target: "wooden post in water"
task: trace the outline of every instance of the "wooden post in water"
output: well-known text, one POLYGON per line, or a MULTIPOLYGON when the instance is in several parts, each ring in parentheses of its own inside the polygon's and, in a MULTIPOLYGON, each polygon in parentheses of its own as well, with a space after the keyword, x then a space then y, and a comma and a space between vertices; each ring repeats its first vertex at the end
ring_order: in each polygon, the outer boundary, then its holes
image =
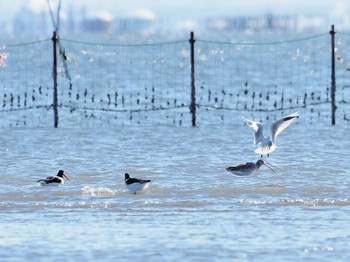
POLYGON ((332 125, 335 125, 336 120, 335 116, 336 106, 335 95, 336 97, 336 86, 335 67, 335 35, 334 24, 333 26, 332 24, 330 33, 331 35, 331 54, 332 52, 331 59, 332 68, 331 75, 331 100, 332 118, 332 125))
POLYGON ((58 35, 56 31, 55 32, 54 30, 52 39, 53 43, 53 86, 54 90, 53 97, 53 101, 54 119, 54 127, 57 128, 58 126, 58 94, 57 71, 57 49, 58 35))
POLYGON ((196 106, 195 87, 195 66, 194 47, 195 41, 194 34, 195 33, 191 32, 189 41, 191 46, 191 99, 190 112, 192 115, 192 126, 196 126, 196 106))

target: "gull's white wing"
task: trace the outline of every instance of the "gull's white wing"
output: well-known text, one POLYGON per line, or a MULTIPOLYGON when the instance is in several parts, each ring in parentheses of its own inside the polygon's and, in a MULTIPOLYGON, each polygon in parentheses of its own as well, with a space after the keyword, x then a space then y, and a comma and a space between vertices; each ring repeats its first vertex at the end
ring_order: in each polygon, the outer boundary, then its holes
POLYGON ((260 123, 255 121, 249 120, 243 117, 244 120, 247 125, 253 129, 254 133, 254 144, 256 145, 263 141, 264 138, 263 133, 263 125, 260 123))
POLYGON ((271 139, 272 143, 275 143, 276 137, 286 128, 292 123, 294 119, 300 115, 298 111, 294 113, 282 118, 282 119, 275 121, 271 127, 271 139))

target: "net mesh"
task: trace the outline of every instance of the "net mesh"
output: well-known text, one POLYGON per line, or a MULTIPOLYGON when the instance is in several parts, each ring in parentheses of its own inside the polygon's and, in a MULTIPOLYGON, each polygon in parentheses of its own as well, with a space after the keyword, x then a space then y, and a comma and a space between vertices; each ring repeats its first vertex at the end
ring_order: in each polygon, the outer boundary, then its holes
MULTIPOLYGON (((67 127, 72 126, 86 127, 136 125, 191 125, 190 105, 191 101, 191 46, 187 39, 178 41, 150 44, 102 44, 60 38, 58 59, 58 98, 59 126, 67 127)), ((241 120, 241 116, 261 121, 274 120, 284 115, 297 111, 302 114, 298 122, 312 123, 319 122, 331 123, 331 39, 328 33, 299 39, 267 43, 245 42, 237 43, 213 41, 197 38, 195 44, 196 124, 203 125, 233 123, 241 120)), ((42 41, 12 45, 4 45, 0 47, 0 69, 1 127, 26 126, 53 126, 54 121, 53 108, 53 44, 50 38, 42 41)), ((336 33, 336 81, 337 123, 349 121, 350 88, 349 77, 350 73, 349 34, 336 33)))

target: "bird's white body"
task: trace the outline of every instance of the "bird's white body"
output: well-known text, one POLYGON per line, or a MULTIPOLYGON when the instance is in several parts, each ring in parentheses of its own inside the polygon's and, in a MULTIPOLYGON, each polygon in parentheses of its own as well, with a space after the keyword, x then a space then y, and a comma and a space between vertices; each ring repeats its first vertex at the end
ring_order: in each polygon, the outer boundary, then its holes
POLYGON ((125 184, 128 190, 130 191, 134 194, 136 194, 136 192, 141 191, 147 188, 149 183, 151 182, 151 180, 147 180, 138 178, 131 178, 129 174, 127 173, 125 173, 125 184))
POLYGON ((273 143, 271 143, 271 141, 269 137, 264 137, 263 141, 260 144, 254 151, 254 152, 258 154, 263 155, 269 154, 275 150, 277 146, 273 143))
POLYGON ((136 182, 137 183, 127 184, 126 185, 127 189, 133 193, 134 194, 136 194, 136 192, 146 189, 148 186, 149 182, 144 183, 140 183, 136 182))
POLYGON ((259 122, 254 121, 243 118, 246 124, 253 129, 254 133, 254 144, 259 146, 253 151, 262 156, 267 154, 268 155, 276 149, 276 137, 287 127, 292 123, 295 118, 299 116, 299 111, 289 115, 281 119, 274 122, 271 127, 271 131, 269 137, 264 136, 263 131, 263 125, 259 122))

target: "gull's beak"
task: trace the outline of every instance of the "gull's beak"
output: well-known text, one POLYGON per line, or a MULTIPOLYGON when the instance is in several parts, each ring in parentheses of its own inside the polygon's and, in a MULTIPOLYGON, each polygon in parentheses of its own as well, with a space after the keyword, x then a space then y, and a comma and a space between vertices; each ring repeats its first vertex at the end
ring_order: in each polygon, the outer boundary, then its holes
POLYGON ((272 172, 276 174, 276 171, 278 171, 276 167, 271 164, 265 162, 264 165, 268 167, 272 172))

